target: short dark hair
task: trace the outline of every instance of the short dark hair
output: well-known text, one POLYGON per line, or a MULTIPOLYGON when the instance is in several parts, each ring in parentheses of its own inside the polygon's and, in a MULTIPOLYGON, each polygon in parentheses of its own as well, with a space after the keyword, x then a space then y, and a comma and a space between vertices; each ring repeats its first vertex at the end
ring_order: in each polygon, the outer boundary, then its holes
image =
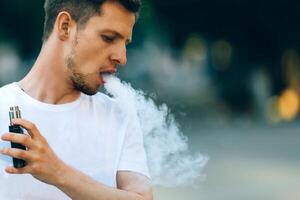
POLYGON ((91 17, 96 15, 100 15, 101 11, 101 6, 104 2, 111 1, 120 3, 121 5, 129 11, 135 14, 137 19, 139 14, 141 5, 141 0, 45 0, 44 6, 45 14, 44 31, 42 39, 44 43, 48 38, 53 30, 56 19, 59 12, 65 11, 69 13, 75 22, 80 26, 84 26, 91 17))

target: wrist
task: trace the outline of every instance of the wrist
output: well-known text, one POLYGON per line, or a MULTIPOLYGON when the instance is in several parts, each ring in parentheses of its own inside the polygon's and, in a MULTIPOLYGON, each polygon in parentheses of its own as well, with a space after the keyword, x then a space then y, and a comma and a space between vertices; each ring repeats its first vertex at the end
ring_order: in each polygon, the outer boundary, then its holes
POLYGON ((57 166, 57 167, 54 174, 55 174, 53 182, 52 186, 53 185, 57 187, 60 187, 65 185, 66 184, 66 180, 68 180, 68 172, 70 172, 70 168, 72 168, 66 164, 65 163, 61 161, 57 166))

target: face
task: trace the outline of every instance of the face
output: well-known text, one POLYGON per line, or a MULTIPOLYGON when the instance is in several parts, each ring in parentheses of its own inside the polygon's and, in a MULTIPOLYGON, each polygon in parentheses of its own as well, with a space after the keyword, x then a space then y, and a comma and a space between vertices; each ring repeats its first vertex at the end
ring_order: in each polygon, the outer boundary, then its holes
POLYGON ((65 58, 65 63, 70 74, 70 78, 74 88, 88 95, 93 95, 97 93, 98 88, 104 84, 103 75, 109 73, 115 73, 118 65, 126 65, 126 45, 131 41, 132 31, 135 21, 135 15, 127 10, 121 5, 115 2, 110 2, 108 1, 101 6, 101 16, 92 16, 82 29, 78 28, 72 42, 71 49, 65 58))

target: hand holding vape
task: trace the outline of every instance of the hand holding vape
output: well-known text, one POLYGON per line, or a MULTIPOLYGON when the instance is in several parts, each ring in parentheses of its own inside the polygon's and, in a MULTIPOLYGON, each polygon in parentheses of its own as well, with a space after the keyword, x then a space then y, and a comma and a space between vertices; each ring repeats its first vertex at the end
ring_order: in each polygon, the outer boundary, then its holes
MULTIPOLYGON (((20 125, 15 125, 12 123, 12 119, 19 118, 21 118, 21 111, 20 111, 18 106, 14 106, 16 107, 10 107, 9 115, 10 119, 10 121, 9 132, 21 134, 24 134, 23 130, 20 125)), ((13 158, 13 166, 16 168, 21 168, 25 166, 26 166, 26 162, 24 160, 16 158, 13 158)), ((26 147, 23 145, 17 143, 11 142, 11 146, 12 148, 16 148, 26 150, 26 147)))

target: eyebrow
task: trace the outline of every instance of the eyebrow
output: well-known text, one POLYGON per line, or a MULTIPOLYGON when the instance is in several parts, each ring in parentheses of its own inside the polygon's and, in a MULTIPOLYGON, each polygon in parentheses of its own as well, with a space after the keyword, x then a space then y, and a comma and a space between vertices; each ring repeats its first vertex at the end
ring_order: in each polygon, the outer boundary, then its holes
MULTIPOLYGON (((102 30, 101 33, 109 33, 113 34, 117 37, 123 39, 125 38, 123 35, 116 31, 108 29, 104 29, 106 30, 102 30)), ((126 39, 126 43, 128 44, 132 42, 132 39, 130 38, 128 39, 126 39)))

